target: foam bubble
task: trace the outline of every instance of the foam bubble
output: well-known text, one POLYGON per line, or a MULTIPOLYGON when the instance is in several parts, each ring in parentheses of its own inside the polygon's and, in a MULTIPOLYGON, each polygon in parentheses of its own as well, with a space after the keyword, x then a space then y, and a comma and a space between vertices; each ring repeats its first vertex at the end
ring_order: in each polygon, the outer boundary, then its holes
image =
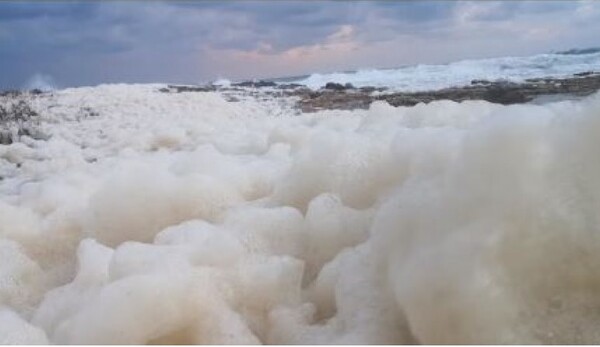
POLYGON ((4 308, 0 308, 0 329, 0 343, 4 345, 40 345, 49 344, 48 340, 43 330, 28 323, 11 310, 4 308))
POLYGON ((439 102, 403 109, 376 102, 369 110, 327 111, 311 115, 273 117, 273 104, 250 99, 228 104, 219 93, 159 93, 160 86, 115 86, 61 90, 50 99, 40 97, 38 108, 46 110, 42 127, 53 136, 48 140, 0 148, 0 162, 12 174, 0 183, 0 343, 113 344, 197 344, 318 343, 322 344, 509 343, 597 343, 600 273, 598 214, 600 207, 600 163, 596 159, 600 141, 600 94, 582 100, 536 105, 501 106, 483 102, 439 102), (98 116, 77 120, 82 103, 98 111, 98 116))

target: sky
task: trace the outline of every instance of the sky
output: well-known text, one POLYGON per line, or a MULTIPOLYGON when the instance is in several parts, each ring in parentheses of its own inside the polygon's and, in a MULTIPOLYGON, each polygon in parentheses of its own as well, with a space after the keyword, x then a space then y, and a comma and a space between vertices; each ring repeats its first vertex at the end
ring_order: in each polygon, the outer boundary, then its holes
POLYGON ((568 49, 600 46, 600 1, 587 1, 365 1, 273 0, 269 1, 87 1, 42 2, 0 1, 0 89, 17 88, 47 84, 63 87, 117 83, 200 83, 222 78, 236 80, 300 75, 315 72, 328 72, 418 64, 434 64, 466 59, 541 53, 568 49))

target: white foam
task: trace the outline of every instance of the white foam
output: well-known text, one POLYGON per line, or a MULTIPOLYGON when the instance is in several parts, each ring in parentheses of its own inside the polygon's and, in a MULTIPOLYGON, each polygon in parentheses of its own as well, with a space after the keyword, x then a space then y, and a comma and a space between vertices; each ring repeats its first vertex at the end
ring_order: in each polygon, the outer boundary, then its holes
POLYGON ((223 78, 220 78, 211 83, 214 84, 212 85, 223 87, 227 87, 231 86, 231 81, 227 79, 223 78))
POLYGON ((0 344, 5 345, 41 345, 48 344, 48 340, 43 330, 33 326, 19 316, 14 312, 5 308, 0 309, 0 334, 0 344))
POLYGON ((399 109, 377 101, 369 110, 330 111, 298 116, 271 102, 248 98, 231 104, 217 93, 160 93, 161 85, 110 85, 61 91, 36 99, 35 108, 43 114, 41 128, 52 137, 46 141, 28 141, 0 147, 0 164, 6 175, 0 185, 0 343, 110 344, 176 343, 241 344, 268 343, 361 343, 365 344, 452 343, 600 343, 597 326, 600 303, 600 257, 599 253, 600 169, 596 151, 600 148, 600 94, 582 100, 536 105, 501 106, 480 101, 459 103, 445 101, 399 109), (92 108, 98 116, 84 116, 82 107, 92 108))
POLYGON ((459 61, 441 65, 429 65, 421 64, 392 69, 362 69, 354 72, 316 73, 302 79, 291 82, 305 85, 313 89, 319 89, 329 82, 334 82, 343 84, 350 83, 356 87, 372 86, 377 87, 387 87, 395 91, 426 91, 458 86, 470 85, 472 80, 506 80, 516 82, 522 82, 526 79, 544 77, 565 77, 580 72, 600 70, 600 53, 572 55, 562 54, 544 54, 522 57, 509 57, 459 61))

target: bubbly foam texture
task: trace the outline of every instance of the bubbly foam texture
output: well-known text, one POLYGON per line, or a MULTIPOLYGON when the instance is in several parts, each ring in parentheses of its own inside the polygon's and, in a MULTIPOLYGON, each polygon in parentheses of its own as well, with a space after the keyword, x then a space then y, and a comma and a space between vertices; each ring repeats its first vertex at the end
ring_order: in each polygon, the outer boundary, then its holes
POLYGON ((502 106, 479 101, 459 103, 444 101, 407 108, 397 108, 375 102, 369 110, 331 111, 299 116, 273 116, 273 104, 250 99, 228 104, 219 93, 158 93, 159 86, 116 85, 66 90, 36 100, 35 106, 44 115, 43 130, 53 136, 47 141, 27 140, 0 148, 0 327, 0 343, 117 344, 173 343, 240 344, 277 343, 362 344, 467 343, 599 343, 600 299, 600 160, 600 96, 549 104, 502 106), (81 117, 81 107, 91 107, 99 116, 81 117))
POLYGON ((515 82, 522 82, 528 78, 551 77, 563 77, 585 71, 598 71, 600 67, 600 52, 585 54, 541 54, 532 56, 492 58, 460 61, 442 65, 415 65, 392 69, 364 69, 353 72, 325 73, 317 73, 293 82, 305 85, 316 90, 329 82, 333 82, 345 84, 350 83, 357 87, 369 86, 386 87, 396 91, 421 91, 434 90, 451 87, 469 85, 471 81, 480 79, 491 80, 509 80, 515 82))

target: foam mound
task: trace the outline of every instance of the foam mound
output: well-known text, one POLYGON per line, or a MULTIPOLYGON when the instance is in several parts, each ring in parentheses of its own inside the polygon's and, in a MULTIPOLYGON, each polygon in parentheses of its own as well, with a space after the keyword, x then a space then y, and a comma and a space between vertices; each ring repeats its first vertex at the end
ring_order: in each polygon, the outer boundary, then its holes
POLYGON ((375 102, 369 110, 323 112, 299 116, 273 113, 273 104, 252 99, 229 103, 218 93, 159 94, 157 86, 112 85, 59 91, 35 102, 44 119, 42 130, 51 135, 47 141, 26 139, 0 149, 0 343, 55 344, 481 344, 600 343, 600 164, 600 96, 548 104, 503 106, 480 102, 438 102, 403 109, 375 102), (94 109, 95 116, 81 117, 82 106, 94 109))

